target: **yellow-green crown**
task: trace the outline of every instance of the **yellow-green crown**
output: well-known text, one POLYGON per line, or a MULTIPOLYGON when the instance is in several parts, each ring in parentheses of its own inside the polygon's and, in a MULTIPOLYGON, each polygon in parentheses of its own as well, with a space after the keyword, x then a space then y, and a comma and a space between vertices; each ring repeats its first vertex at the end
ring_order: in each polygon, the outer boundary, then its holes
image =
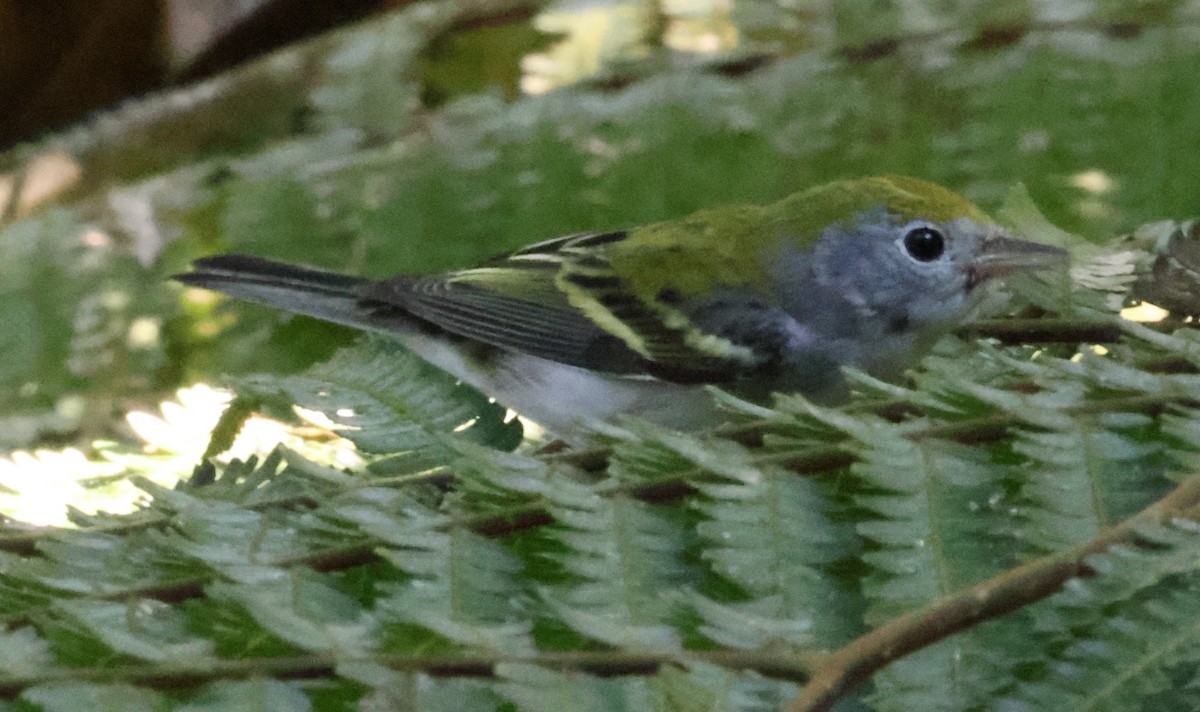
POLYGON ((793 224, 814 230, 818 230, 828 225, 853 219, 858 214, 875 209, 883 209, 905 220, 923 219, 942 223, 965 217, 980 223, 992 222, 985 213, 965 198, 933 182, 906 176, 884 175, 829 183, 794 195, 777 204, 778 214, 787 216, 793 224))

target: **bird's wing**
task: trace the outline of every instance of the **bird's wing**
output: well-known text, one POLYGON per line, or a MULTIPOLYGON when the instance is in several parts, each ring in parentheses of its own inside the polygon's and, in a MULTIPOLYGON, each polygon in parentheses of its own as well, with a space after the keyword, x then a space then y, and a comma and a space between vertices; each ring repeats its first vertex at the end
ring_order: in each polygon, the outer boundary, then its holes
POLYGON ((645 300, 629 290, 606 257, 607 248, 628 238, 625 231, 572 235, 538 243, 476 268, 425 277, 401 277, 368 285, 360 294, 365 306, 397 307, 448 331, 470 339, 575 366, 612 373, 651 375, 679 382, 718 382, 730 379, 755 361, 755 354, 717 335, 703 332, 678 308, 664 300, 645 300))

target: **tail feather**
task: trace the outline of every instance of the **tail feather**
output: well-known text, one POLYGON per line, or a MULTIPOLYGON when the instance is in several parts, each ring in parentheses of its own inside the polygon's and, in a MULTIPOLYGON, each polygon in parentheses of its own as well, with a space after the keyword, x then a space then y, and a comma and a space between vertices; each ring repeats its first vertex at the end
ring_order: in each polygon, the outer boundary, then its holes
POLYGON ((359 304, 359 292, 366 279, 311 268, 292 265, 247 255, 227 254, 200 259, 195 262, 193 271, 173 276, 177 281, 272 307, 353 327, 371 329, 379 326, 359 304))

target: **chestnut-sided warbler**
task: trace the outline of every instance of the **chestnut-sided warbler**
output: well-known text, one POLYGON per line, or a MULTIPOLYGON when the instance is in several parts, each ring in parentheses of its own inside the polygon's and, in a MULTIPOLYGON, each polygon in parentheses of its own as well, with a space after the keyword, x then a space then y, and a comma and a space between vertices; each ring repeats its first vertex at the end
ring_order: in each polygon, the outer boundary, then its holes
POLYGON ((749 399, 762 400, 774 392, 799 392, 825 402, 845 397, 848 390, 840 367, 851 366, 884 378, 899 376, 942 333, 964 320, 986 282, 1017 270, 1065 263, 1064 250, 1010 237, 971 202, 936 184, 910 177, 886 176, 829 183, 770 204, 702 210, 686 218, 625 230, 570 235, 537 243, 474 268, 426 276, 399 276, 378 281, 232 254, 201 259, 179 281, 289 311, 393 336, 424 359, 554 431, 571 430, 581 422, 625 413, 679 428, 698 428, 718 421, 710 395, 700 386, 711 383, 749 399))

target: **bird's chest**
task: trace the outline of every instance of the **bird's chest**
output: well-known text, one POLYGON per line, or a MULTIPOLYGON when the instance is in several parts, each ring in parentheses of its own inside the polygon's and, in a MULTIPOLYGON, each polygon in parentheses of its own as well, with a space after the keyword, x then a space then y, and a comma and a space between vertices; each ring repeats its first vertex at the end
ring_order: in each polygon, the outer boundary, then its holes
POLYGON ((857 309, 849 305, 829 303, 826 309, 807 320, 778 310, 771 322, 760 322, 755 331, 742 334, 745 342, 761 356, 760 366, 743 374, 736 389, 748 396, 763 397, 772 392, 799 392, 820 401, 837 402, 849 395, 842 368, 851 367, 887 380, 898 379, 937 335, 915 328, 903 310, 886 311, 857 309))

